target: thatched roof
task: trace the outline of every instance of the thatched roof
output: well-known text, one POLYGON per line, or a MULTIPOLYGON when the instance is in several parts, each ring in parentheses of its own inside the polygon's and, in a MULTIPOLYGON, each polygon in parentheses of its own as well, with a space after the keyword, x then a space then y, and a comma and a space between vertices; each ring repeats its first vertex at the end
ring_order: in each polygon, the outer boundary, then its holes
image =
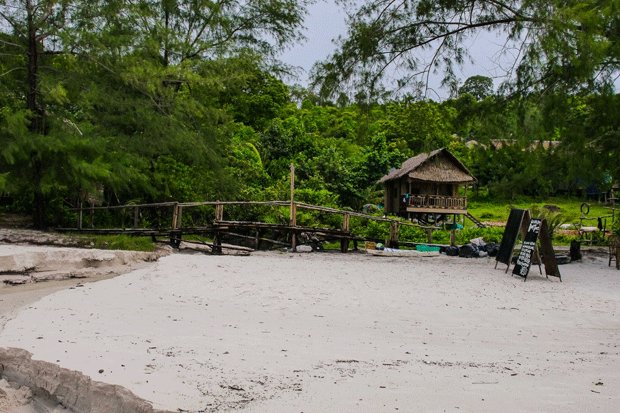
POLYGON ((393 170, 379 180, 379 183, 384 183, 407 176, 413 180, 447 183, 467 183, 475 181, 475 179, 464 165, 451 153, 445 147, 428 153, 422 153, 406 160, 401 166, 401 168, 393 170))

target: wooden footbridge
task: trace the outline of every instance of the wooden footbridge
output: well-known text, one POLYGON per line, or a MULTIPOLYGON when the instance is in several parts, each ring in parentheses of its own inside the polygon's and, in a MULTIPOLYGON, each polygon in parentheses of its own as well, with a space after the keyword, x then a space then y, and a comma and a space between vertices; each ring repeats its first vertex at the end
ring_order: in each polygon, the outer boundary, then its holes
POLYGON ((207 201, 203 202, 172 202, 110 206, 81 206, 73 210, 77 225, 73 227, 57 228, 57 231, 102 234, 123 234, 140 236, 165 237, 175 248, 180 245, 181 240, 209 245, 213 253, 221 253, 223 248, 239 248, 225 244, 243 244, 245 248, 258 249, 267 245, 279 247, 289 247, 294 251, 299 244, 319 244, 323 241, 340 241, 341 252, 347 252, 351 241, 356 245, 360 241, 386 242, 388 246, 408 245, 413 246, 417 243, 399 242, 399 234, 401 226, 414 226, 426 231, 429 243, 432 242, 432 232, 442 228, 419 225, 408 221, 313 205, 292 201, 207 201), (386 240, 355 235, 351 229, 353 220, 358 226, 368 226, 370 221, 381 222, 389 226, 389 236, 386 240), (211 242, 195 241, 200 237, 210 238, 211 242))

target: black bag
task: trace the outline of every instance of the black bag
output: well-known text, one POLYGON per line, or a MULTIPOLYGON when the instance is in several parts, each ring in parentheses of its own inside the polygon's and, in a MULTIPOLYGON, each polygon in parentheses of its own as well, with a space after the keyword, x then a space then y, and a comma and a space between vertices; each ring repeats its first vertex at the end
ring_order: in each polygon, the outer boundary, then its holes
POLYGON ((445 249, 446 256, 458 256, 459 254, 459 247, 455 246, 450 246, 445 249))
POLYGON ((486 251, 490 257, 496 257, 499 249, 499 246, 495 243, 490 243, 486 245, 486 251))
POLYGON ((459 257, 467 258, 478 257, 479 255, 479 251, 477 247, 472 244, 466 244, 459 248, 459 257))

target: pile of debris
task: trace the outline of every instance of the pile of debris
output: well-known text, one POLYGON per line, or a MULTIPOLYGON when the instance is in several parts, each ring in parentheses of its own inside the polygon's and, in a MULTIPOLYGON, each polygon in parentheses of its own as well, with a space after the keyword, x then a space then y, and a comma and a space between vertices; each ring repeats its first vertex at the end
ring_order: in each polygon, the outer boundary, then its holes
POLYGON ((499 245, 493 242, 487 243, 481 237, 470 240, 470 242, 459 247, 457 246, 450 246, 446 248, 445 253, 449 256, 457 256, 465 258, 471 258, 484 257, 488 256, 492 257, 496 256, 499 248, 499 245))

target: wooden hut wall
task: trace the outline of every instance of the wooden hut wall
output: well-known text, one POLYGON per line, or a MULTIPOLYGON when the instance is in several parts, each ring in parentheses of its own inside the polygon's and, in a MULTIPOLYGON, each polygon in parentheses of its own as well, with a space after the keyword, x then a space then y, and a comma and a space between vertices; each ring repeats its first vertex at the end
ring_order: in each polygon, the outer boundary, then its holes
POLYGON ((410 186, 411 190, 408 192, 414 195, 431 195, 454 196, 458 196, 458 184, 446 183, 440 183, 428 182, 412 180, 410 186))
POLYGON ((385 187, 384 204, 384 211, 387 213, 395 213, 399 211, 400 189, 400 181, 389 181, 385 187))

